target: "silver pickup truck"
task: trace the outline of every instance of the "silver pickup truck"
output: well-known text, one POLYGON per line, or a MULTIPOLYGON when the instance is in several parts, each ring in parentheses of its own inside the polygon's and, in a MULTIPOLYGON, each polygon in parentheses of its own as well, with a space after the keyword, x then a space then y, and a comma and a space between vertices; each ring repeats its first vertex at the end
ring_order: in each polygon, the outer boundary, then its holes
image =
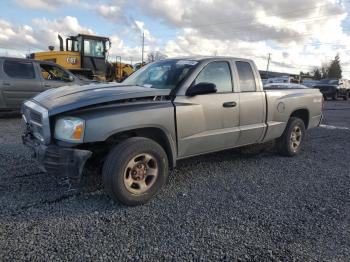
POLYGON ((120 84, 104 84, 75 87, 65 87, 47 91, 24 103, 22 110, 26 128, 22 141, 34 150, 34 154, 48 172, 69 177, 71 181, 78 181, 85 167, 92 163, 102 168, 102 178, 105 189, 111 197, 127 205, 135 205, 144 203, 157 193, 167 180, 169 168, 175 168, 178 160, 202 154, 269 141, 275 139, 278 152, 285 156, 295 156, 300 150, 306 129, 317 127, 322 118, 323 95, 316 89, 285 89, 263 90, 262 83, 257 68, 251 60, 226 57, 168 59, 152 63, 140 69, 120 84))

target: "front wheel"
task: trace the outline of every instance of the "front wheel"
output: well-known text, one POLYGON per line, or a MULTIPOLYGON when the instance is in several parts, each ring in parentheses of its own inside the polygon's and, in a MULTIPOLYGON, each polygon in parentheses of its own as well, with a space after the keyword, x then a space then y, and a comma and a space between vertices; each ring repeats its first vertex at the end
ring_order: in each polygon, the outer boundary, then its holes
POLYGON ((281 137, 277 139, 276 143, 277 149, 280 154, 284 156, 294 156, 299 153, 301 148, 303 139, 305 134, 305 125, 303 121, 299 118, 295 117, 291 117, 288 122, 287 126, 284 132, 281 137))
POLYGON ((154 195, 158 193, 160 189, 166 182, 168 175, 168 161, 166 153, 160 145, 152 140, 146 138, 137 137, 127 139, 114 147, 109 154, 104 164, 102 174, 104 187, 108 194, 114 199, 126 205, 133 206, 143 204, 149 201, 154 195))

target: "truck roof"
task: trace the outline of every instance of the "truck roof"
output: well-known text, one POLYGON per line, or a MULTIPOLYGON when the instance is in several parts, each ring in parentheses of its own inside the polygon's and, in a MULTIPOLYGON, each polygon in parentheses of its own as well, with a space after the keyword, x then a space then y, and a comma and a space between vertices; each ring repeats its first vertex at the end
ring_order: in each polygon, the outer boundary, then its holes
POLYGON ((57 64, 51 61, 36 60, 34 59, 24 58, 12 57, 4 56, 0 56, 0 59, 8 59, 20 61, 24 61, 39 62, 43 62, 48 64, 57 65, 57 64))
POLYGON ((166 58, 170 60, 173 59, 189 60, 198 61, 208 61, 226 59, 231 59, 243 61, 251 62, 254 60, 248 59, 235 57, 225 56, 184 56, 182 57, 166 58))

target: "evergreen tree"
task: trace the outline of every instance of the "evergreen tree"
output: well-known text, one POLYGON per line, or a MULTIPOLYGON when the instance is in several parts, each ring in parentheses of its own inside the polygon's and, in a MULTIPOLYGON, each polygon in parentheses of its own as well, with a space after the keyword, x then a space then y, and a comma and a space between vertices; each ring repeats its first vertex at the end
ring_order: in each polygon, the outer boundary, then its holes
POLYGON ((334 59, 335 60, 332 60, 328 68, 328 78, 337 79, 343 78, 342 77, 342 71, 340 63, 340 59, 339 54, 337 54, 334 59))
POLYGON ((313 72, 313 78, 316 80, 321 80, 322 78, 322 76, 319 68, 315 68, 313 72))

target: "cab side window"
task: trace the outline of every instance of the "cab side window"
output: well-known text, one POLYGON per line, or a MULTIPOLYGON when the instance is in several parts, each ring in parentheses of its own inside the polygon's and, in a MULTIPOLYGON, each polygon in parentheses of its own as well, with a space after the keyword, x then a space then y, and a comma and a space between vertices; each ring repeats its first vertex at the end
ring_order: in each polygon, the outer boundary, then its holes
POLYGON ((236 64, 238 74, 239 78, 240 91, 243 92, 255 92, 256 90, 256 84, 254 74, 250 64, 247 62, 237 61, 236 64))
POLYGON ((35 78, 35 74, 34 69, 32 62, 9 60, 5 60, 3 66, 4 71, 8 77, 12 78, 23 79, 33 79, 35 78))
POLYGON ((230 68, 228 62, 212 62, 205 66, 204 68, 199 74, 195 80, 194 84, 205 83, 211 83, 215 84, 217 89, 217 93, 224 93, 231 92, 233 91, 233 87, 231 73, 230 68))
POLYGON ((40 67, 42 76, 45 80, 58 81, 69 81, 69 74, 60 68, 56 66, 47 64, 40 64, 40 67))

